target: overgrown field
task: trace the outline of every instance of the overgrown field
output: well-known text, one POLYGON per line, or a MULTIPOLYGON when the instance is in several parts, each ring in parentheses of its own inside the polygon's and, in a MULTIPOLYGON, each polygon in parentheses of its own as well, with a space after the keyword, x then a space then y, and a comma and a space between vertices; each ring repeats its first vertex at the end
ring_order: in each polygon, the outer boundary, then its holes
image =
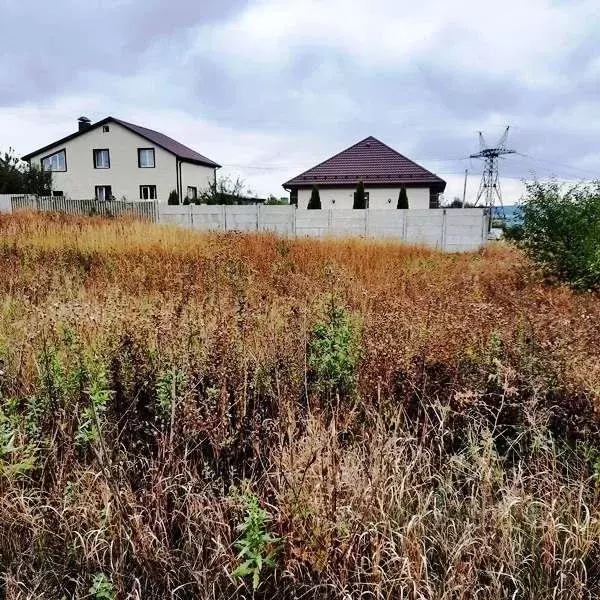
POLYGON ((590 598, 600 597, 600 438, 595 409, 600 400, 600 303, 597 295, 544 285, 519 253, 504 246, 473 254, 445 255, 422 249, 375 242, 286 240, 266 235, 206 235, 133 223, 22 214, 0 217, 0 591, 4 598, 190 599, 239 598, 413 599, 590 598))

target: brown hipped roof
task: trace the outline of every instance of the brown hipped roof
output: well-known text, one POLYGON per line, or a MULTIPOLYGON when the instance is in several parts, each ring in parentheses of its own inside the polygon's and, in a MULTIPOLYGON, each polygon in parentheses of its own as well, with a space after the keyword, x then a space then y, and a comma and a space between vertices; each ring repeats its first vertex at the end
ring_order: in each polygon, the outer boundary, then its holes
POLYGON ((445 188, 446 182, 429 171, 412 161, 375 138, 370 136, 336 155, 283 184, 284 188, 306 187, 314 185, 323 186, 334 186, 355 185, 362 180, 365 184, 378 185, 386 185, 431 186, 442 192, 445 188))
POLYGON ((161 133, 144 127, 123 121, 110 116, 95 123, 88 128, 76 132, 26 155, 21 158, 26 161, 34 156, 62 144, 101 126, 112 122, 117 123, 178 157, 182 161, 205 165, 210 167, 219 168, 218 164, 188 147, 161 133))

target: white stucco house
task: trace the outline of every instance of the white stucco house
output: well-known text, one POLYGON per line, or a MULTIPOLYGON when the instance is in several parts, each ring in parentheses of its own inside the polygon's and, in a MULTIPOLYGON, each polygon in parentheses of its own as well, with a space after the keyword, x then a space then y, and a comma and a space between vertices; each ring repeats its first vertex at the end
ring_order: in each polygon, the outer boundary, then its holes
POLYGON ((319 190, 322 209, 338 208, 343 209, 353 209, 354 195, 358 182, 362 181, 365 188, 368 208, 389 209, 396 209, 400 188, 406 187, 409 209, 426 209, 439 207, 439 197, 445 189, 447 183, 437 176, 375 138, 370 136, 336 155, 286 182, 282 185, 290 194, 290 202, 300 209, 306 209, 310 198, 312 187, 316 186, 319 190))
POLYGON ((194 198, 216 178, 216 171, 220 165, 162 133, 109 116, 93 124, 87 117, 79 117, 77 131, 22 157, 28 163, 52 172, 52 185, 53 195, 81 199, 95 198, 101 200, 115 199, 167 201, 170 192, 176 189, 180 201, 186 197, 194 198))

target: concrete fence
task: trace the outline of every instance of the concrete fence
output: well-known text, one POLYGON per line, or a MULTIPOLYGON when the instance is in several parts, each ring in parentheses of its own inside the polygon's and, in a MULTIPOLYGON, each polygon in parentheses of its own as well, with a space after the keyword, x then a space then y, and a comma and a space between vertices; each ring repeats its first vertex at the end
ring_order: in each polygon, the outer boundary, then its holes
POLYGON ((483 208, 467 209, 436 209, 412 210, 369 209, 365 210, 343 209, 301 210, 291 206, 267 206, 263 205, 245 206, 209 206, 205 205, 175 206, 158 204, 159 222, 200 230, 237 231, 271 231, 282 235, 309 236, 357 236, 404 241, 410 243, 426 245, 450 252, 473 250, 482 247, 487 239, 487 217, 483 208))
POLYGON ((173 206, 155 201, 123 202, 100 202, 93 200, 71 200, 63 198, 37 198, 33 196, 0 196, 0 212, 22 209, 27 209, 85 215, 93 214, 109 216, 131 216, 162 224, 169 224, 202 231, 236 231, 249 232, 268 231, 287 236, 355 236, 402 241, 415 244, 421 244, 451 252, 475 250, 483 246, 487 240, 488 222, 484 208, 464 209, 434 209, 414 210, 374 209, 359 210, 347 209, 331 209, 315 210, 297 209, 293 206, 247 205, 179 205, 173 206))

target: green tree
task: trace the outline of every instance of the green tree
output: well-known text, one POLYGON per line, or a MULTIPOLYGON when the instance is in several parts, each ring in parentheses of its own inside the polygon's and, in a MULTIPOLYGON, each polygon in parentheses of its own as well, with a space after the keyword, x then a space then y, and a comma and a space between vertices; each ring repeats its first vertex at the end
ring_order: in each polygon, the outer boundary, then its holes
MULTIPOLYGON (((228 177, 220 177, 211 182, 208 187, 201 190, 196 201, 197 204, 218 205, 229 205, 242 204, 247 197, 243 193, 244 181, 238 177, 234 182, 228 177)), ((251 191, 247 189, 247 194, 250 195, 251 191)))
POLYGON ((317 186, 313 186, 311 192, 311 196, 308 204, 307 209, 322 209, 319 190, 317 186))
POLYGON ((52 176, 51 172, 45 172, 35 166, 31 166, 17 158, 12 148, 11 148, 0 157, 0 193, 5 194, 34 194, 42 196, 50 195, 52 187, 52 176))
POLYGON ((353 209, 366 209, 366 197, 365 193, 364 184, 361 179, 358 183, 356 190, 354 194, 354 200, 353 209))
POLYGON ((168 205, 178 205, 179 203, 179 198, 178 194, 176 190, 171 190, 168 197, 168 205))
POLYGON ((584 183, 568 188, 553 180, 549 182, 534 181, 526 184, 526 193, 519 211, 520 223, 507 229, 506 236, 514 241, 527 252, 531 259, 542 268, 546 275, 565 282, 575 288, 592 289, 600 289, 600 181, 588 184, 584 183))
POLYGON ((289 203, 288 199, 284 197, 278 198, 272 194, 265 200, 264 204, 267 205, 289 205, 289 203))
POLYGON ((397 205, 397 209, 407 209, 410 207, 409 206, 406 188, 403 185, 400 190, 397 205))

